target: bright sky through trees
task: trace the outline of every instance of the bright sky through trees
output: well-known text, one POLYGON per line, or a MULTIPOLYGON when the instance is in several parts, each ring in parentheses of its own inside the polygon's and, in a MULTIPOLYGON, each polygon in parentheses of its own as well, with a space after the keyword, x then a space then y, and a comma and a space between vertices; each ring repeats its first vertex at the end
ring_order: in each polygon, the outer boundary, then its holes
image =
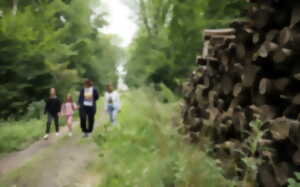
MULTIPOLYGON (((102 29, 102 32, 109 34, 113 34, 119 36, 121 40, 120 46, 123 47, 127 47, 131 42, 137 30, 137 26, 131 18, 131 14, 132 15, 130 10, 122 0, 109 0, 104 2, 105 10, 108 14, 106 18, 109 24, 102 29)), ((126 70, 124 69, 124 65, 125 61, 121 62, 119 62, 119 64, 117 68, 118 76, 119 74, 118 87, 120 89, 127 89, 127 87, 125 83, 124 82, 124 77, 126 74, 126 70)))
POLYGON ((124 47, 128 46, 129 44, 132 40, 136 32, 137 28, 136 24, 134 22, 130 17, 131 13, 130 9, 126 6, 122 0, 108 0, 104 2, 104 3, 106 7, 106 11, 109 15, 107 16, 107 20, 109 24, 109 25, 104 28, 103 31, 104 32, 108 34, 115 34, 119 36, 122 40, 121 46, 124 47))

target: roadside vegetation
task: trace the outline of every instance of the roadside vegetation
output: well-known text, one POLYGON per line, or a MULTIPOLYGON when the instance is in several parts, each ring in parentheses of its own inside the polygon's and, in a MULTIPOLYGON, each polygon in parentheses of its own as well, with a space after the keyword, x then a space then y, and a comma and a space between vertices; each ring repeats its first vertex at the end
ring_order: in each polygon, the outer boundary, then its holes
MULTIPOLYGON (((47 119, 43 112, 44 110, 44 102, 43 101, 39 102, 35 102, 30 105, 27 110, 28 111, 20 120, 11 119, 4 121, 0 121, 0 156, 10 152, 19 151, 25 148, 41 138, 45 134, 46 123, 47 119)), ((60 127, 66 125, 65 118, 61 117, 60 120, 60 127)), ((74 116, 75 120, 79 119, 77 111, 74 116)), ((55 125, 51 126, 51 131, 54 132, 54 126, 55 125)))
POLYGON ((102 157, 100 163, 97 165, 99 172, 103 174, 99 187, 120 187, 118 186, 129 187, 135 186, 144 187, 154 187, 176 186, 180 187, 203 186, 208 187, 229 186, 233 185, 222 177, 222 170, 218 167, 216 162, 205 155, 197 146, 189 144, 184 138, 184 136, 178 133, 181 126, 180 121, 179 105, 180 101, 165 103, 161 99, 161 93, 148 89, 138 89, 124 94, 122 110, 120 114, 119 122, 118 126, 112 127, 108 124, 103 125, 95 134, 95 140, 99 146, 99 156, 102 157))
POLYGON ((8 121, 0 124, 0 155, 6 153, 20 150, 30 144, 37 140, 41 137, 44 132, 44 123, 42 120, 37 119, 33 119, 29 120, 13 121, 8 121))

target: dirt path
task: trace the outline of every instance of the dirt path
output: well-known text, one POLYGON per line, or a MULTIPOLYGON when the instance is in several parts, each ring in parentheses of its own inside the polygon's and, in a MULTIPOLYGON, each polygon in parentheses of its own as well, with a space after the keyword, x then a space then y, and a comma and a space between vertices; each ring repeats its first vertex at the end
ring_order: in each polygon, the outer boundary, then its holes
POLYGON ((78 128, 77 127, 73 137, 66 136, 66 132, 63 132, 61 137, 57 138, 52 136, 47 141, 41 140, 35 143, 25 150, 20 152, 14 153, 5 158, 0 161, 0 187, 95 187, 99 182, 99 176, 92 174, 89 170, 89 166, 93 164, 99 158, 97 152, 98 147, 93 141, 91 137, 87 138, 82 138, 78 128))
MULTIPOLYGON (((47 141, 43 140, 42 138, 38 141, 34 143, 27 148, 23 150, 16 152, 11 153, 0 159, 0 178, 5 174, 17 168, 19 168, 23 166, 32 159, 32 156, 37 154, 45 149, 46 149, 58 141, 61 137, 56 137, 52 135, 47 141)), ((65 127, 61 129, 62 134, 64 134, 67 132, 67 128, 65 127)))

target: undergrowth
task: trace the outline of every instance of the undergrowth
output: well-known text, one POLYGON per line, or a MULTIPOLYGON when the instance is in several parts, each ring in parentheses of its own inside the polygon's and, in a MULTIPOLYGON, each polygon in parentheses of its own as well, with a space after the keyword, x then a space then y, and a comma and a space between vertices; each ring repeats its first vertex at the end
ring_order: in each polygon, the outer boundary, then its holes
POLYGON ((139 89, 127 93, 122 97, 123 105, 122 110, 119 116, 119 125, 114 127, 104 128, 99 128, 94 138, 101 150, 99 154, 102 158, 98 166, 99 171, 105 171, 100 184, 99 187, 191 187, 227 187, 233 185, 223 178, 221 169, 217 165, 215 161, 209 158, 194 145, 188 144, 178 132, 180 125, 179 102, 164 104, 159 100, 158 93, 148 89, 139 89))
POLYGON ((36 119, 35 119, 30 120, 13 121, 1 122, 0 125, 0 154, 16 151, 21 149, 35 141, 41 137, 45 130, 44 131, 45 128, 44 121, 36 119))
MULTIPOLYGON (((47 117, 43 113, 44 106, 41 105, 42 102, 35 102, 39 104, 32 105, 32 110, 29 110, 28 114, 24 116, 24 118, 20 120, 13 120, 11 119, 7 121, 0 121, 0 155, 4 155, 3 154, 21 150, 41 138, 45 133, 47 117)), ((64 117, 60 117, 59 121, 60 127, 66 125, 66 121, 64 117)), ((55 131, 54 125, 52 122, 51 127, 51 134, 55 131)), ((78 112, 74 116, 75 120, 77 120, 78 112)))

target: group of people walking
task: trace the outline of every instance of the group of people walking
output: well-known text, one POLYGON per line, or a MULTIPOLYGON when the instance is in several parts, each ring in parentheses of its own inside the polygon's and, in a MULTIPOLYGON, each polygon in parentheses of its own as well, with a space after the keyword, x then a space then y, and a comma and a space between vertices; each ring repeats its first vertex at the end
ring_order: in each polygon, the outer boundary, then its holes
MULTIPOLYGON (((57 96, 55 87, 50 89, 50 95, 46 102, 45 109, 45 113, 48 117, 46 128, 46 133, 43 139, 48 139, 52 122, 54 121, 56 133, 56 136, 59 136, 59 116, 65 116, 69 132, 68 133, 69 136, 72 136, 73 117, 75 110, 79 110, 80 121, 80 125, 83 135, 83 137, 87 137, 93 132, 95 120, 95 116, 97 109, 97 101, 99 98, 99 93, 95 87, 93 86, 93 82, 90 80, 86 80, 83 87, 80 92, 77 104, 73 101, 72 96, 68 95, 63 104, 57 96)), ((120 111, 121 106, 120 101, 120 97, 117 91, 112 88, 114 87, 110 84, 108 84, 106 90, 104 97, 104 105, 105 109, 109 116, 110 120, 112 124, 116 124, 117 115, 120 111)))

